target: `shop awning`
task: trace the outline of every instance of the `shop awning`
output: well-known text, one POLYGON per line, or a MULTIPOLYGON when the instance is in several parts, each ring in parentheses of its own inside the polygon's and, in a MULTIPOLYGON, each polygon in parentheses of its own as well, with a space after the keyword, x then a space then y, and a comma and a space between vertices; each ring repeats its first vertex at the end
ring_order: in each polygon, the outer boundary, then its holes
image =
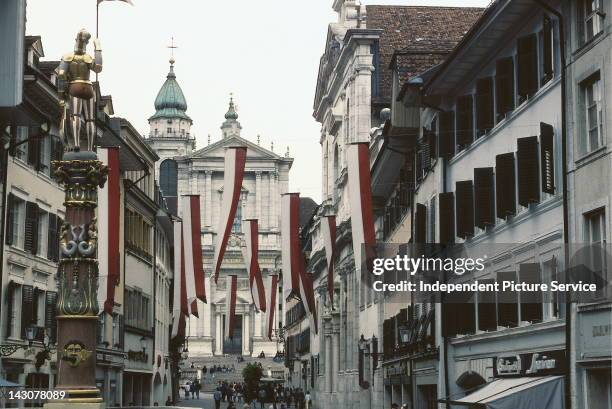
POLYGON ((564 376, 545 376, 543 377, 525 377, 497 379, 485 385, 476 391, 460 399, 440 399, 439 402, 455 405, 477 407, 489 409, 564 409, 564 376))

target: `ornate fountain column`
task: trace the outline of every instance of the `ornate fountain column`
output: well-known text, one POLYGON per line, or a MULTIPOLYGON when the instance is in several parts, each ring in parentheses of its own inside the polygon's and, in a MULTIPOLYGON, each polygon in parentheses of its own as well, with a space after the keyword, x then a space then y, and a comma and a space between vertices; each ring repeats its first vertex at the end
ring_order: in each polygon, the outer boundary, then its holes
POLYGON ((70 408, 83 404, 88 407, 103 407, 102 399, 96 385, 95 369, 96 365, 96 329, 98 318, 97 288, 98 282, 97 237, 97 221, 95 215, 97 204, 97 189, 105 184, 108 168, 98 160, 94 152, 71 152, 64 156, 73 159, 53 162, 54 176, 65 189, 66 220, 61 227, 60 244, 62 257, 59 263, 58 278, 59 283, 57 312, 58 330, 58 375, 57 388, 67 392, 70 408))

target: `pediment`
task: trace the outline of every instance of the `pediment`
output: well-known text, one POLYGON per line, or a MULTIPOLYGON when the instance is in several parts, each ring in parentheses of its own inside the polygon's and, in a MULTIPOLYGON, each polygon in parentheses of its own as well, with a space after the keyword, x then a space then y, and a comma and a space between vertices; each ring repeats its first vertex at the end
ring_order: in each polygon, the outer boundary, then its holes
POLYGON ((189 156, 194 159, 201 158, 206 158, 217 157, 222 158, 225 156, 225 152, 228 147, 237 146, 247 146, 247 159, 257 159, 280 160, 285 159, 285 158, 263 147, 245 139, 235 135, 223 139, 201 149, 189 156))

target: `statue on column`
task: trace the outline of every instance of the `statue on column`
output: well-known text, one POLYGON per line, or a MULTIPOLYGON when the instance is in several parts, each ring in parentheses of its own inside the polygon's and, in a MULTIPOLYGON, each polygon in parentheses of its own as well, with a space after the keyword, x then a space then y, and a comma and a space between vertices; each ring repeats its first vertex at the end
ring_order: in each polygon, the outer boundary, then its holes
POLYGON ((86 53, 91 34, 87 30, 82 29, 77 33, 74 53, 63 56, 59 67, 59 78, 63 83, 60 90, 61 103, 64 112, 60 129, 68 152, 78 152, 82 150, 92 152, 94 147, 96 128, 95 122, 96 114, 96 101, 94 88, 90 78, 91 71, 99 74, 102 70, 102 52, 99 39, 94 39, 94 58, 86 53), (87 145, 86 149, 81 149, 80 142, 82 119, 83 116, 86 127, 87 145), (66 117, 69 113, 70 136, 65 138, 66 117))

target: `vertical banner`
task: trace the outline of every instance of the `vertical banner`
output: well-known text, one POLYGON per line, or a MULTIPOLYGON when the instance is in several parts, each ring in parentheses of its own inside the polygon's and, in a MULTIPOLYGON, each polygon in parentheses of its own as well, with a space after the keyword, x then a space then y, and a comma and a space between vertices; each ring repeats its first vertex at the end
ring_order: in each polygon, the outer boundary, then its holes
POLYGON ((316 307, 313 284, 313 278, 311 273, 307 273, 305 270, 300 273, 300 298, 307 314, 310 318, 310 325, 311 329, 314 329, 314 333, 318 335, 318 323, 316 307))
POLYGON ((326 254, 327 266, 327 284, 330 307, 333 309, 334 286, 334 261, 336 254, 336 219, 335 215, 331 215, 327 216, 324 216, 321 221, 321 229, 324 242, 324 246, 326 254))
POLYGON ((282 261, 284 281, 284 298, 286 299, 292 294, 299 295, 299 280, 300 271, 303 270, 303 261, 299 237, 299 216, 300 198, 298 193, 286 193, 281 196, 281 241, 282 261), (290 282, 286 282, 289 278, 290 282))
POLYGON ((356 143, 348 144, 346 153, 347 157, 348 183, 350 211, 353 249, 354 253, 354 261, 358 280, 361 280, 362 272, 362 263, 370 260, 373 254, 362 254, 364 246, 367 253, 373 251, 376 244, 372 200, 370 166, 369 157, 369 142, 360 142, 356 143))
POLYGON ((225 328, 225 337, 231 339, 233 338, 234 327, 235 325, 235 320, 237 289, 237 275, 228 275, 226 285, 226 299, 225 301, 226 305, 225 328))
POLYGON ((276 305, 277 301, 278 285, 278 275, 271 275, 268 277, 269 283, 268 287, 269 291, 268 298, 267 298, 269 303, 267 311, 268 317, 268 339, 272 340, 272 333, 274 328, 275 318, 275 313, 277 309, 276 305))
POLYGON ((202 259, 201 232, 200 207, 200 195, 186 195, 181 202, 182 207, 183 229, 183 240, 185 251, 185 260, 184 258, 187 286, 188 302, 190 306, 191 314, 198 317, 197 300, 206 302, 206 298, 204 284, 204 275, 202 259))
POLYGON ((213 262, 213 271, 215 283, 217 282, 226 247, 236 213, 241 191, 246 160, 247 147, 229 147, 225 153, 224 181, 221 211, 221 216, 219 220, 218 235, 218 240, 216 244, 213 262))
POLYGON ((172 314, 173 318, 172 333, 172 338, 174 338, 180 334, 181 326, 185 324, 184 316, 185 312, 184 307, 187 301, 182 299, 184 294, 186 298, 186 292, 183 291, 184 284, 181 272, 182 258, 181 260, 182 222, 177 219, 173 219, 173 238, 174 260, 173 300, 173 309, 172 314))
POLYGON ((120 197, 120 180, 119 147, 111 147, 107 148, 98 148, 99 159, 108 167, 108 177, 107 182, 98 192, 98 247, 99 273, 98 304, 100 310, 112 314, 114 303, 115 288, 120 279, 120 210, 121 206, 120 197))
POLYGON ((244 226, 245 228, 244 236, 246 245, 243 250, 243 254, 247 269, 249 273, 249 284, 252 297, 255 306, 259 311, 266 312, 266 298, 262 275, 258 261, 258 256, 259 252, 258 245, 258 219, 247 219, 244 226))

